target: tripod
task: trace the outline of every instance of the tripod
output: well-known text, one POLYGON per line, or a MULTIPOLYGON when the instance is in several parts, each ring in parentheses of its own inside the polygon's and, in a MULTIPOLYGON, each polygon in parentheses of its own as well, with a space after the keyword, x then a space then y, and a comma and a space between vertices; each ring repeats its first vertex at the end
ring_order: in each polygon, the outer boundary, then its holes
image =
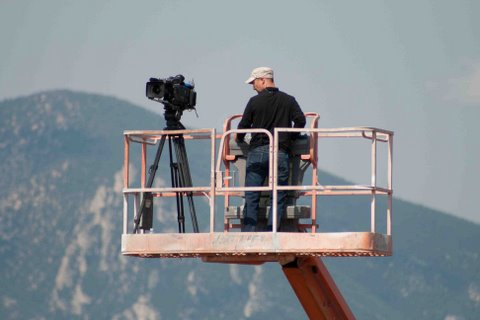
MULTIPOLYGON (((170 166, 171 183, 173 188, 192 187, 192 182, 183 134, 167 134, 162 136, 156 154, 154 162, 150 167, 148 180, 146 185, 147 189, 152 187, 158 166, 165 143, 168 139, 170 166), (172 145, 175 150, 175 159, 173 154, 172 145)), ((134 220, 134 234, 140 229, 144 231, 151 230, 153 222, 153 194, 150 192, 144 192, 141 204, 139 211, 134 220)), ((176 192, 177 219, 179 233, 185 233, 184 195, 187 196, 192 226, 195 233, 199 232, 192 192, 176 192)), ((182 130, 186 128, 180 123, 181 111, 169 109, 167 104, 165 111, 165 118, 168 126, 163 130, 182 130)))

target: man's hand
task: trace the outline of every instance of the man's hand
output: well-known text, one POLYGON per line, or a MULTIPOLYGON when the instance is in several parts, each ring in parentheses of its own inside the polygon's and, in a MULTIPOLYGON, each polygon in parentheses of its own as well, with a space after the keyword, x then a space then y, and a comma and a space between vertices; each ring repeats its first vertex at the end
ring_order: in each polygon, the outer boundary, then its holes
POLYGON ((244 142, 244 136, 238 137, 240 136, 235 133, 234 136, 234 138, 237 143, 241 143, 244 142))

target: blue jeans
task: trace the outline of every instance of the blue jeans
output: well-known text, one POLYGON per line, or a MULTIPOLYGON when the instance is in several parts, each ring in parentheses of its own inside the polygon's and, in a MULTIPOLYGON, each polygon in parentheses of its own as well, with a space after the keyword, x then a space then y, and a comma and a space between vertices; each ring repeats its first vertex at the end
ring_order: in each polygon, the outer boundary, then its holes
MULTIPOLYGON (((247 157, 245 187, 259 186, 263 186, 265 180, 268 176, 269 172, 269 145, 263 145, 250 150, 247 157)), ((242 231, 256 231, 257 220, 259 204, 261 193, 260 191, 249 191, 244 193, 246 201, 242 231)), ((288 185, 289 171, 289 154, 279 149, 278 158, 278 185, 283 186, 288 185)), ((277 198, 277 230, 279 229, 282 215, 285 209, 287 191, 278 191, 277 198)), ((272 211, 273 204, 270 208, 267 230, 271 230, 273 218, 272 211)))

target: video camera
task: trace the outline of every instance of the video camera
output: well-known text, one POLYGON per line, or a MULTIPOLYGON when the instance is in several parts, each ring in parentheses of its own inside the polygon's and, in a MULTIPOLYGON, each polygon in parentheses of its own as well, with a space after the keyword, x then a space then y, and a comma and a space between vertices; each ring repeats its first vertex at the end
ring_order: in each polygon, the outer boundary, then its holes
POLYGON ((194 90, 194 84, 184 83, 185 78, 182 74, 164 79, 154 78, 150 78, 149 82, 146 83, 146 94, 147 98, 154 100, 163 104, 167 107, 173 108, 179 111, 183 111, 189 109, 195 109, 196 99, 196 93, 194 90))

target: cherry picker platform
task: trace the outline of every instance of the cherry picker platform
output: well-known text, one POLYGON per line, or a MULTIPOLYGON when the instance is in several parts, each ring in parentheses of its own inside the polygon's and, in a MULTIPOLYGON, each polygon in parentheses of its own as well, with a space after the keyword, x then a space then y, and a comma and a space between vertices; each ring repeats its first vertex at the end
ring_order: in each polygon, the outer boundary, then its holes
POLYGON ((121 250, 123 255, 150 258, 199 258, 206 262, 252 264, 261 264, 267 262, 279 262, 309 317, 318 319, 335 317, 350 319, 354 317, 319 257, 392 256, 392 211, 393 131, 371 127, 318 128, 319 115, 315 113, 305 113, 310 124, 305 128, 276 128, 273 134, 263 129, 232 129, 232 121, 242 116, 237 114, 226 120, 222 134, 217 134, 215 129, 124 131, 124 148, 123 229, 121 250), (210 151, 209 174, 208 184, 201 186, 146 187, 147 167, 147 148, 158 145, 164 135, 182 135, 186 141, 209 140, 210 151), (149 192, 155 200, 187 194, 205 199, 209 207, 209 212, 198 220, 208 222, 198 232, 165 232, 155 233, 145 229, 138 233, 131 221, 137 221, 140 210, 141 195, 149 192), (318 143, 320 139, 346 139, 366 139, 370 149, 370 183, 362 185, 323 185, 318 178, 318 143), (370 230, 356 231, 320 232, 318 227, 329 222, 322 220, 322 212, 317 212, 318 197, 355 196, 369 197, 370 207, 370 230), (240 133, 264 132, 270 139, 270 171, 268 180, 262 187, 244 187, 244 181, 246 157, 249 145, 235 142, 234 135, 240 133), (273 232, 240 232, 243 215, 243 198, 245 190, 262 192, 258 224, 266 223, 270 205, 276 213, 277 193, 281 190, 288 191, 287 206, 282 218, 282 230, 276 230, 277 216, 273 216, 273 232), (279 186, 277 182, 277 171, 278 135, 283 132, 298 132, 302 137, 296 140, 291 158, 291 176, 289 186, 279 186), (386 186, 379 186, 377 180, 378 146, 381 142, 386 144, 386 186), (140 181, 130 182, 132 144, 140 146, 140 181), (381 233, 377 229, 377 197, 384 197, 386 201, 386 228, 381 233), (223 200, 223 210, 221 214, 215 211, 218 200, 223 200), (308 204, 300 203, 299 199, 308 199, 308 204))

